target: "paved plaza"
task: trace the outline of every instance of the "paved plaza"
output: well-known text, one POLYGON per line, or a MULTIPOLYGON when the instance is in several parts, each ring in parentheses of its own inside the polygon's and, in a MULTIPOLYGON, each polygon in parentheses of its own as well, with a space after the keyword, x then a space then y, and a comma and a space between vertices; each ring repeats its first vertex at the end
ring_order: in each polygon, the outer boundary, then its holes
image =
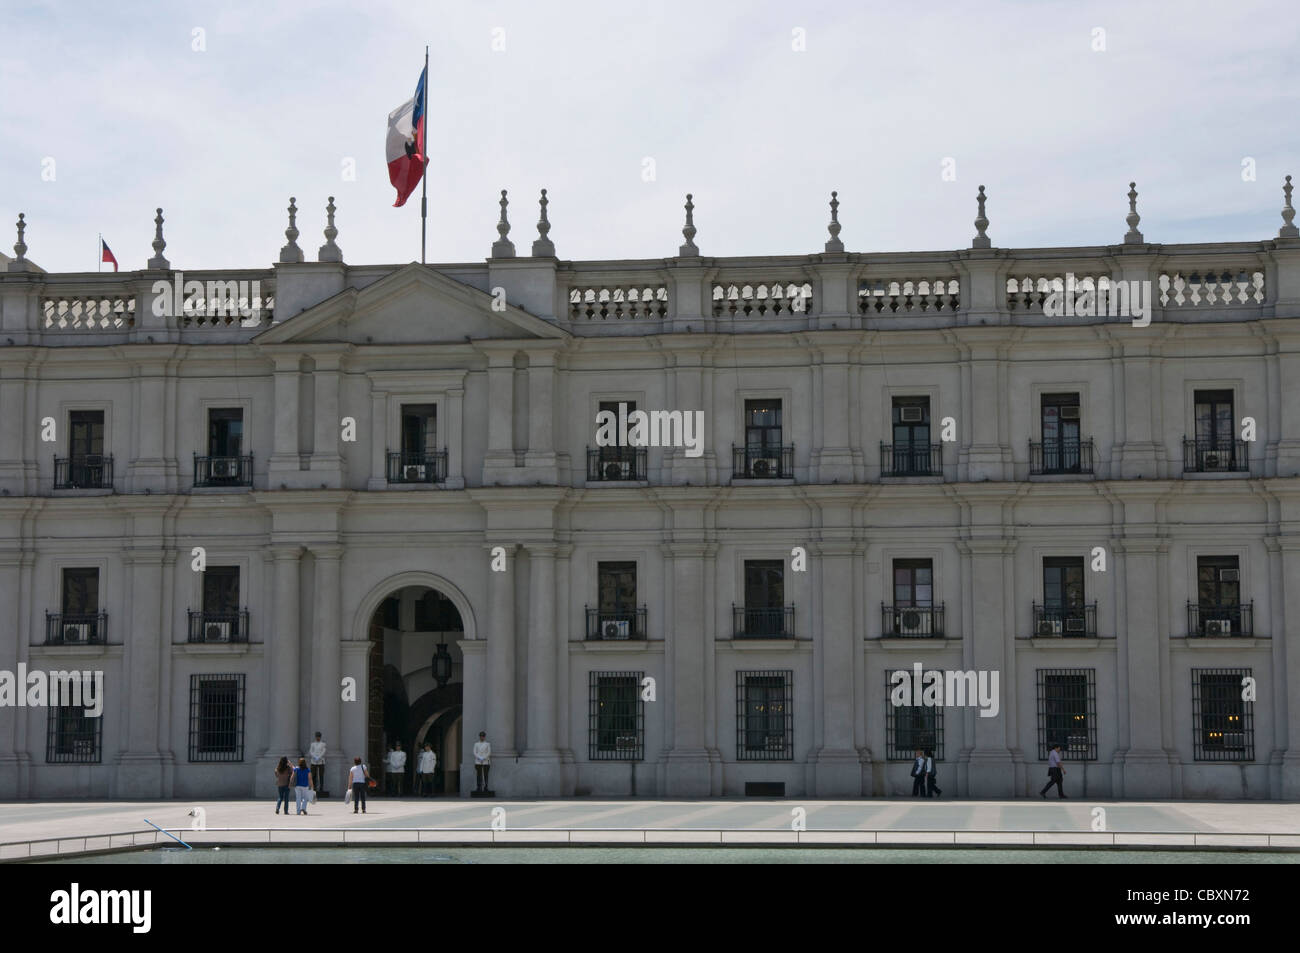
POLYGON ((1291 803, 1227 802, 1114 802, 1074 799, 1068 804, 1059 801, 797 800, 438 800, 372 798, 363 816, 337 798, 319 802, 304 816, 275 814, 273 800, 0 803, 0 861, 51 854, 65 855, 173 842, 147 825, 146 818, 191 844, 306 845, 524 844, 881 845, 1181 847, 1300 850, 1300 805, 1291 803))

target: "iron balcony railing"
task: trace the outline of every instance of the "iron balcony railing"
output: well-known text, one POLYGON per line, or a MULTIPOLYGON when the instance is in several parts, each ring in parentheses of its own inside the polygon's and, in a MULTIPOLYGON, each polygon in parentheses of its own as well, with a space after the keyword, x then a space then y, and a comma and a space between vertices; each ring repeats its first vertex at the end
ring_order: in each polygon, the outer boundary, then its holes
POLYGON ((387 456, 387 482, 391 484, 427 484, 444 482, 447 476, 448 458, 447 449, 439 451, 388 451, 387 456))
POLYGON ((587 482, 608 482, 647 481, 647 452, 645 447, 625 446, 587 448, 587 482))
POLYGON ((646 627, 647 611, 645 606, 609 611, 603 611, 587 606, 586 611, 586 639, 593 641, 605 641, 628 640, 644 641, 646 637, 646 627))
POLYGON ((54 489, 111 489, 113 485, 113 455, 97 454, 86 454, 62 458, 55 456, 55 466, 54 489))
POLYGON ((942 638, 944 634, 944 605, 934 606, 887 606, 882 603, 882 637, 931 638, 942 638))
POLYGON ((759 607, 737 606, 733 605, 734 626, 733 631, 735 638, 780 638, 793 639, 795 635, 795 606, 759 607))
POLYGON ((1097 638, 1096 611, 1096 603, 1076 607, 1042 606, 1035 603, 1033 607, 1033 636, 1039 638, 1062 637, 1097 638))
POLYGON ((1093 473, 1093 442, 1090 438, 1081 440, 1030 441, 1030 475, 1089 474, 1093 473))
POLYGON ((106 612, 102 611, 92 613, 54 613, 46 612, 46 634, 45 645, 56 645, 107 644, 106 612))
POLYGON ((1244 604, 1236 603, 1210 604, 1189 602, 1187 607, 1188 615, 1188 637, 1251 637, 1253 633, 1253 603, 1244 604))
POLYGON ((941 444, 881 444, 881 472, 883 477, 901 477, 934 476, 941 475, 941 444))
POLYGON ((1246 441, 1231 439, 1192 439, 1184 438, 1184 472, 1249 472, 1249 460, 1246 441))
POLYGON ((253 466, 253 457, 251 453, 243 456, 194 456, 194 487, 252 486, 253 466))
POLYGON ((217 611, 189 610, 188 614, 189 620, 188 641, 192 643, 247 643, 249 639, 249 612, 246 608, 242 610, 230 611, 217 611))
POLYGON ((733 479, 793 479, 794 445, 765 447, 753 446, 738 447, 733 444, 733 479))

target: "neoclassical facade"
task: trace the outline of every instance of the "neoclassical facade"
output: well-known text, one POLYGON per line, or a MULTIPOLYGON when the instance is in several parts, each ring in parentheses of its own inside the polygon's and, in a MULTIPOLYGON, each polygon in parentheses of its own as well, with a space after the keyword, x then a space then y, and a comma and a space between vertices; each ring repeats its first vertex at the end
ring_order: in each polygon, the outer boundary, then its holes
POLYGON ((0 706, 0 798, 268 796, 274 759, 302 753, 317 730, 330 748, 326 786, 341 792, 344 766, 361 753, 376 771, 393 741, 439 751, 438 792, 467 795, 474 787, 471 747, 481 729, 493 745, 491 784, 498 796, 863 797, 908 795, 914 750, 933 749, 945 796, 1036 797, 1051 744, 1063 745, 1071 797, 1298 798, 1300 789, 1300 254, 1288 184, 1279 237, 1248 243, 1161 245, 1144 240, 1131 192, 1127 234, 1112 246, 1009 249, 992 244, 981 190, 975 240, 963 251, 877 254, 844 250, 836 203, 821 254, 712 259, 698 248, 691 199, 678 255, 656 260, 567 261, 557 257, 544 204, 531 255, 511 243, 505 193, 492 257, 474 264, 351 265, 342 259, 331 199, 325 245, 306 261, 291 207, 288 240, 273 268, 179 273, 166 259, 161 209, 146 271, 48 274, 31 262, 21 225, 15 257, 0 263, 0 671, 102 670, 107 698, 98 720, 71 706, 0 706), (890 672, 997 677, 993 704, 894 702, 890 672), (602 411, 630 426, 645 414, 656 439, 597 440, 602 411), (1119 284, 1145 291, 1146 314, 1107 311, 1119 284), (696 412, 703 426, 693 449, 679 425, 696 412))

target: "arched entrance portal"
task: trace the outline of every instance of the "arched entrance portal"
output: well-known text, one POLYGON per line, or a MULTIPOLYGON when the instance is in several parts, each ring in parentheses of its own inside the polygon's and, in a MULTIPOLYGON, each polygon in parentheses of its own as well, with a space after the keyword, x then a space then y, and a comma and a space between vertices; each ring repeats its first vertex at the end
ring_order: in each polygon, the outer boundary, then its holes
POLYGON ((456 605, 438 589, 420 585, 408 585, 395 590, 380 602, 369 623, 370 673, 368 693, 367 756, 372 776, 380 780, 380 791, 390 791, 386 755, 397 741, 408 756, 398 789, 406 796, 412 794, 418 755, 426 741, 433 747, 438 762, 431 794, 459 792, 460 721, 463 703, 463 659, 457 641, 464 638, 464 625, 456 605))

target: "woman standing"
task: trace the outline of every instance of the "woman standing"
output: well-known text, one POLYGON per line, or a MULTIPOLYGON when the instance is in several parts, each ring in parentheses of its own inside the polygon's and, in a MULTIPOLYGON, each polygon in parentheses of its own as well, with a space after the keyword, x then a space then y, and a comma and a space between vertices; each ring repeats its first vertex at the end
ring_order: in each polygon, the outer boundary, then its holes
POLYGON ((282 756, 274 772, 278 795, 275 813, 279 815, 281 803, 283 804, 285 816, 289 814, 289 793, 293 775, 293 770, 287 757, 282 756))
POLYGON ((300 757, 296 768, 294 772, 297 814, 307 814, 308 792, 314 789, 310 771, 305 757, 300 757))
POLYGON ((349 772, 349 780, 351 787, 351 797, 355 815, 360 807, 360 813, 365 813, 367 783, 371 781, 368 771, 360 757, 355 757, 353 766, 349 772))

